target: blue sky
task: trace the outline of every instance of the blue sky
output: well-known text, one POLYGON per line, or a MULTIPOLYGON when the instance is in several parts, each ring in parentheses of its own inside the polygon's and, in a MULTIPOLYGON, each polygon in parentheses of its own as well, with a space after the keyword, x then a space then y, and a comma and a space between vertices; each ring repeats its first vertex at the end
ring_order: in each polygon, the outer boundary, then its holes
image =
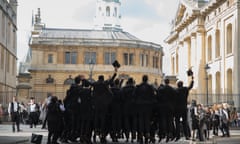
MULTIPOLYGON (((37 13, 37 8, 41 8, 41 14, 42 22, 46 24, 46 27, 63 28, 68 28, 87 29, 92 28, 93 24, 93 19, 95 15, 95 6, 96 0, 18 0, 18 57, 19 61, 22 61, 28 49, 28 38, 30 37, 32 16, 32 12, 37 13)), ((164 47, 168 47, 163 41, 168 35, 170 31, 170 21, 174 18, 176 13, 179 0, 121 0, 122 5, 121 10, 122 18, 121 25, 124 31, 126 31, 145 41, 156 42, 164 47)))

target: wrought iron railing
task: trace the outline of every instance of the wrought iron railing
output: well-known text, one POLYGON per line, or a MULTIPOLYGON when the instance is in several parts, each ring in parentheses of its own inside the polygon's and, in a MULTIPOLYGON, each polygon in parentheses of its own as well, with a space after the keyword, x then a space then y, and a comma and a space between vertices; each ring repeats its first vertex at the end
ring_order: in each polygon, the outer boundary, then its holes
POLYGON ((210 105, 224 103, 228 103, 229 105, 236 106, 238 103, 238 107, 239 107, 240 101, 240 94, 210 94, 212 93, 208 94, 208 96, 205 96, 207 95, 205 94, 190 94, 189 99, 191 101, 193 99, 198 101, 196 102, 206 105, 210 105), (207 101, 207 97, 208 97, 208 99, 207 101), (206 103, 208 102, 208 104, 206 103))

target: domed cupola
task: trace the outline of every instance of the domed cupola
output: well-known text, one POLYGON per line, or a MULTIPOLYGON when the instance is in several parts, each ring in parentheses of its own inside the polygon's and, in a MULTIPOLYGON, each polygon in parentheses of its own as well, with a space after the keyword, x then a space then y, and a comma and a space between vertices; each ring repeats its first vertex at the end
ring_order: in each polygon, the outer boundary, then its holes
POLYGON ((94 28, 100 30, 114 30, 119 31, 117 30, 122 30, 120 23, 121 16, 120 11, 120 7, 121 5, 120 0, 97 0, 96 7, 96 14, 94 20, 94 28))

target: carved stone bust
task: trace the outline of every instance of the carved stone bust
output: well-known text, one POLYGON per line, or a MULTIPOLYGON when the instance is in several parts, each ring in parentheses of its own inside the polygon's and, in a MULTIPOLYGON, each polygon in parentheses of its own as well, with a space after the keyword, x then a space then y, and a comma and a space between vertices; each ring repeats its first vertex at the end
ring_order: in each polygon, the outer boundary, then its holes
POLYGON ((46 83, 54 83, 54 79, 50 76, 52 75, 48 75, 48 78, 46 79, 46 83))

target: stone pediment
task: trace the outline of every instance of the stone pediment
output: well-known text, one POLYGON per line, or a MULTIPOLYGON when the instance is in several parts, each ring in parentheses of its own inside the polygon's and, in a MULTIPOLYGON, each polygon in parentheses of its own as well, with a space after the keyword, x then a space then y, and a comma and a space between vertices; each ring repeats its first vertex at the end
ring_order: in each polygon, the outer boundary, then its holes
POLYGON ((174 25, 176 26, 183 22, 190 16, 193 14, 193 11, 195 8, 193 4, 192 3, 191 5, 189 0, 188 1, 187 3, 185 0, 181 0, 178 6, 178 7, 174 20, 174 25))
POLYGON ((202 7, 208 3, 207 1, 191 0, 180 0, 177 11, 175 17, 172 22, 172 31, 179 30, 186 26, 190 22, 195 19, 198 14, 199 16, 200 10, 201 12, 202 7))

